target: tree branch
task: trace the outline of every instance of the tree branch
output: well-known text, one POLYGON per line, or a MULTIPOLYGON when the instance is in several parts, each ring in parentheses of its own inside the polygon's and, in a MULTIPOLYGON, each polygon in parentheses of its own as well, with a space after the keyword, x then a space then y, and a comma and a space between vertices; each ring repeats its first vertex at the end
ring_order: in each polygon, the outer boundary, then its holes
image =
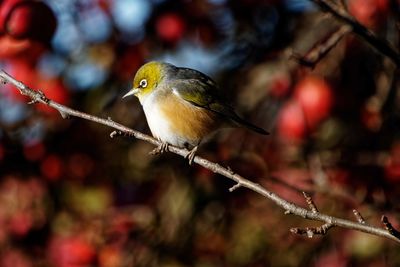
MULTIPOLYGON (((278 206, 284 209, 286 214, 293 214, 311 220, 320 221, 324 223, 322 226, 314 229, 312 233, 320 234, 324 234, 332 227, 336 226, 359 231, 386 238, 394 241, 400 244, 400 238, 395 235, 396 231, 389 222, 385 224, 385 229, 369 225, 365 223, 356 222, 331 216, 318 212, 315 205, 312 201, 311 197, 305 195, 310 210, 306 209, 288 201, 258 184, 251 181, 234 172, 229 168, 225 168, 218 164, 207 160, 196 155, 193 162, 210 170, 234 181, 237 184, 230 189, 232 191, 240 187, 245 187, 267 198, 272 201, 278 206)), ((124 134, 150 143, 157 146, 161 145, 161 142, 147 135, 129 128, 110 119, 101 118, 69 108, 54 101, 48 98, 40 91, 34 90, 16 80, 4 71, 0 69, 0 78, 5 83, 9 83, 13 85, 19 90, 21 94, 25 95, 31 98, 31 103, 41 103, 49 106, 59 111, 63 118, 70 116, 78 117, 90 121, 108 126, 117 130, 124 134)), ((176 154, 185 157, 190 152, 186 149, 169 145, 168 150, 176 154)), ((305 232, 311 237, 309 227, 305 232)), ((116 132, 112 132, 111 137, 115 136, 116 132)))
POLYGON ((332 1, 328 0, 310 0, 319 6, 322 10, 331 14, 337 19, 342 22, 350 26, 351 26, 353 32, 362 38, 378 51, 384 55, 388 57, 395 63, 397 67, 400 67, 400 55, 390 43, 386 40, 380 38, 374 33, 365 27, 355 20, 353 16, 349 14, 345 8, 341 4, 336 4, 332 1))
POLYGON ((304 55, 300 55, 294 52, 290 57, 294 59, 300 64, 313 69, 317 64, 322 59, 330 52, 332 48, 334 48, 345 35, 351 31, 351 27, 347 25, 343 25, 338 28, 335 32, 331 33, 326 40, 324 40, 320 43, 318 43, 313 47, 304 55))

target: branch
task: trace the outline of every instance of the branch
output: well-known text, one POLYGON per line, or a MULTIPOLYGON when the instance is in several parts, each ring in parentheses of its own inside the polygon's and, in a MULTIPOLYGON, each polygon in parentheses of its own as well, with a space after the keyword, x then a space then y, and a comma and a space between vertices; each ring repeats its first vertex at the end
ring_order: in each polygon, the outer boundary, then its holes
POLYGON ((335 32, 331 33, 329 37, 325 40, 315 45, 303 56, 296 54, 298 53, 292 53, 291 58, 295 59, 299 64, 303 65, 312 69, 315 68, 316 64, 330 52, 332 48, 334 48, 345 35, 351 31, 351 28, 347 25, 343 25, 338 28, 335 32))
POLYGON ((349 14, 345 8, 342 5, 336 4, 332 1, 328 0, 310 0, 319 6, 323 11, 328 12, 334 16, 338 20, 350 26, 351 26, 353 32, 362 38, 378 51, 384 55, 388 57, 395 63, 397 67, 400 67, 400 55, 390 43, 386 40, 380 38, 374 33, 365 27, 355 20, 353 16, 349 14))
MULTIPOLYGON (((311 210, 306 209, 288 201, 258 184, 251 181, 234 172, 229 168, 227 168, 198 156, 195 156, 193 162, 210 170, 234 181, 237 184, 230 189, 232 191, 241 187, 247 188, 267 198, 285 210, 285 214, 293 214, 310 220, 321 221, 324 225, 316 229, 315 234, 325 233, 330 227, 341 227, 359 231, 386 238, 394 241, 400 244, 400 238, 394 234, 398 232, 389 224, 385 224, 385 228, 381 228, 369 225, 365 223, 355 222, 331 216, 318 212, 315 205, 310 197, 305 194, 308 204, 311 210)), ((119 131, 124 135, 131 136, 158 146, 163 144, 154 138, 129 128, 110 119, 101 118, 69 108, 54 101, 48 98, 40 91, 34 90, 18 81, 2 70, 0 70, 0 78, 5 83, 9 83, 13 85, 19 90, 21 94, 31 98, 31 103, 41 103, 49 106, 59 111, 63 118, 70 116, 78 117, 87 120, 108 126, 119 131)), ((167 150, 181 156, 186 157, 190 151, 186 149, 169 145, 167 150)), ((118 135, 118 132, 112 132, 111 137, 118 135)))

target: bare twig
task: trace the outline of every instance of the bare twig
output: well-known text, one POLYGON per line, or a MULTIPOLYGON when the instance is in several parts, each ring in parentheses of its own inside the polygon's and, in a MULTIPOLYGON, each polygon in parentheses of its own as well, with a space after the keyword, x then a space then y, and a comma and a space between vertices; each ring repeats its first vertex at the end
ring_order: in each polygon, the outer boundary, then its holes
POLYGON ((230 192, 232 192, 241 187, 241 184, 239 183, 237 183, 230 188, 229 189, 230 192))
POLYGON ((332 48, 336 46, 336 45, 345 35, 351 31, 351 27, 347 25, 342 25, 325 40, 322 42, 317 44, 303 56, 296 54, 298 53, 294 53, 290 56, 295 59, 298 63, 307 67, 314 68, 319 61, 327 55, 332 48))
POLYGON ((395 63, 397 67, 400 67, 400 55, 392 45, 386 40, 380 38, 374 33, 365 27, 355 20, 353 16, 349 14, 345 8, 342 5, 334 3, 334 1, 326 0, 310 0, 319 6, 322 10, 330 13, 337 19, 347 25, 351 26, 353 32, 362 38, 373 47, 378 51, 389 58, 395 63))
MULTIPOLYGON (((328 231, 331 228, 335 226, 330 222, 326 222, 326 223, 318 227, 296 228, 291 228, 290 231, 295 234, 302 235, 306 234, 308 238, 313 238, 315 234, 321 235, 325 235, 328 231)), ((306 193, 307 192, 302 192, 307 204, 308 205, 311 212, 315 214, 319 213, 317 208, 311 196, 306 193)))
MULTIPOLYGON (((394 235, 388 230, 366 224, 351 221, 312 211, 296 205, 286 200, 256 183, 249 180, 234 172, 229 168, 222 167, 218 164, 197 156, 195 156, 193 161, 197 164, 214 172, 224 176, 236 182, 236 184, 249 189, 269 199, 285 210, 285 214, 293 214, 311 220, 324 222, 325 224, 314 231, 316 233, 325 232, 330 228, 334 226, 355 230, 387 238, 400 244, 400 238, 394 235)), ((12 84, 24 95, 26 95, 36 102, 44 104, 56 109, 62 114, 73 116, 108 126, 117 130, 112 136, 121 135, 126 135, 134 137, 141 140, 146 141, 156 146, 160 146, 161 142, 147 135, 129 128, 110 119, 101 118, 72 109, 47 98, 42 92, 34 90, 28 87, 15 79, 5 72, 0 70, 0 78, 4 81, 12 84)), ((186 149, 169 145, 168 150, 173 153, 184 157, 190 152, 186 149)))
POLYGON ((290 231, 295 234, 302 235, 306 234, 308 236, 306 237, 313 238, 315 234, 319 235, 325 235, 328 231, 331 228, 335 226, 331 223, 326 223, 318 227, 297 228, 291 228, 290 231))
POLYGON ((400 238, 400 232, 394 228, 385 215, 383 215, 381 219, 382 222, 387 231, 392 235, 398 238, 399 240, 400 238))
POLYGON ((310 208, 311 212, 316 213, 318 213, 318 210, 316 206, 311 197, 312 196, 309 196, 306 192, 302 192, 307 204, 308 204, 309 208, 310 208))
POLYGON ((364 224, 366 223, 364 219, 358 210, 354 209, 353 208, 353 213, 355 216, 358 222, 364 224))

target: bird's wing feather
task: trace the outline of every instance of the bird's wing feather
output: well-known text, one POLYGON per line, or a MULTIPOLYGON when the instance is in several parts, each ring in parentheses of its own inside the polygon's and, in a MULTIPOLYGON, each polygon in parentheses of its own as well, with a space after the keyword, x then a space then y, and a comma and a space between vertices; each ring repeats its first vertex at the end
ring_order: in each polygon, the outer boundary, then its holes
MULTIPOLYGON (((217 89, 215 82, 210 79, 206 76, 200 73, 201 76, 194 79, 187 78, 188 79, 177 79, 170 82, 173 93, 182 99, 194 105, 211 111, 216 113, 228 121, 244 126, 252 130, 262 134, 268 134, 266 131, 250 123, 238 116, 230 105, 228 105, 217 89)), ((180 77, 185 78, 187 77, 180 77)))
POLYGON ((233 110, 233 108, 228 105, 219 94, 219 93, 212 82, 203 81, 198 79, 181 79, 173 81, 170 85, 172 86, 173 93, 182 99, 189 102, 194 105, 198 107, 204 108, 217 113, 223 116, 226 116, 233 119, 236 115, 233 110))

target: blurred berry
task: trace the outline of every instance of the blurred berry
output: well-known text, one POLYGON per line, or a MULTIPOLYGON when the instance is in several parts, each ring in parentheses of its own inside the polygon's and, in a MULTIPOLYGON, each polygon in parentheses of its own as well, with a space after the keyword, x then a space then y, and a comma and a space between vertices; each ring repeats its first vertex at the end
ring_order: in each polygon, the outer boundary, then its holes
POLYGON ((45 145, 41 142, 34 142, 36 143, 29 144, 25 144, 23 150, 24 155, 27 160, 32 161, 37 161, 41 159, 42 159, 45 154, 46 150, 45 145))
POLYGON ((82 267, 89 266, 93 261, 95 257, 95 252, 94 247, 85 240, 77 236, 72 236, 70 237, 56 237, 50 242, 50 247, 47 252, 49 256, 50 260, 54 266, 63 267, 82 267))
POLYGON ((361 120, 364 125, 370 130, 376 132, 379 130, 382 124, 382 117, 379 111, 380 110, 376 110, 370 109, 367 107, 365 108, 363 108, 361 114, 361 120))
POLYGON ((299 141, 303 139, 307 133, 308 129, 306 123, 305 116, 302 108, 298 102, 294 100, 290 100, 289 102, 285 103, 279 112, 277 123, 277 128, 279 136, 286 140, 295 141, 299 141))
POLYGON ((162 15, 157 19, 156 24, 156 30, 160 38, 165 41, 169 43, 175 43, 179 41, 182 37, 184 33, 185 29, 185 23, 182 18, 178 15, 174 13, 167 13, 162 15))
POLYGON ((27 39, 22 40, 18 40, 8 35, 0 35, 0 58, 3 59, 13 58, 19 55, 28 50, 33 46, 32 41, 27 39))
POLYGON ((333 95, 331 91, 330 87, 323 79, 316 77, 312 76, 308 76, 297 83, 294 93, 294 96, 300 105, 303 111, 304 116, 306 120, 307 125, 310 129, 314 129, 320 122, 328 116, 331 110, 333 103, 333 95))
POLYGON ((48 43, 51 39, 56 29, 57 25, 57 21, 55 16, 51 9, 47 5, 42 2, 26 1, 14 6, 7 18, 5 22, 5 29, 8 34, 13 37, 18 39, 22 39, 27 38, 41 41, 48 43))
POLYGON ((5 267, 33 267, 32 260, 33 259, 29 259, 23 252, 17 250, 7 249, 1 254, 0 259, 0 266, 5 267))
POLYGON ((386 21, 389 9, 389 4, 390 4, 388 0, 348 0, 348 8, 350 13, 362 24, 367 27, 376 28, 380 26, 386 21))
POLYGON ((30 212, 22 210, 18 212, 14 213, 10 219, 10 220, 9 228, 12 234, 19 236, 23 236, 27 234, 32 227, 33 225, 33 220, 32 215, 30 212))
POLYGON ((118 247, 108 246, 104 246, 99 252, 98 258, 99 266, 102 267, 117 267, 122 266, 123 259, 122 250, 122 249, 118 247))
POLYGON ((48 179, 51 180, 55 180, 59 179, 62 173, 63 169, 63 163, 59 156, 55 155, 49 155, 45 157, 41 163, 41 171, 44 176, 48 179))
POLYGON ((285 75, 281 74, 282 75, 278 75, 272 80, 272 84, 270 84, 270 94, 275 97, 280 98, 287 96, 290 90, 290 78, 285 75))
POLYGON ((0 32, 1 34, 5 34, 6 32, 6 22, 8 19, 12 10, 16 5, 16 4, 21 3, 26 1, 28 0, 4 0, 0 2, 0 32))

